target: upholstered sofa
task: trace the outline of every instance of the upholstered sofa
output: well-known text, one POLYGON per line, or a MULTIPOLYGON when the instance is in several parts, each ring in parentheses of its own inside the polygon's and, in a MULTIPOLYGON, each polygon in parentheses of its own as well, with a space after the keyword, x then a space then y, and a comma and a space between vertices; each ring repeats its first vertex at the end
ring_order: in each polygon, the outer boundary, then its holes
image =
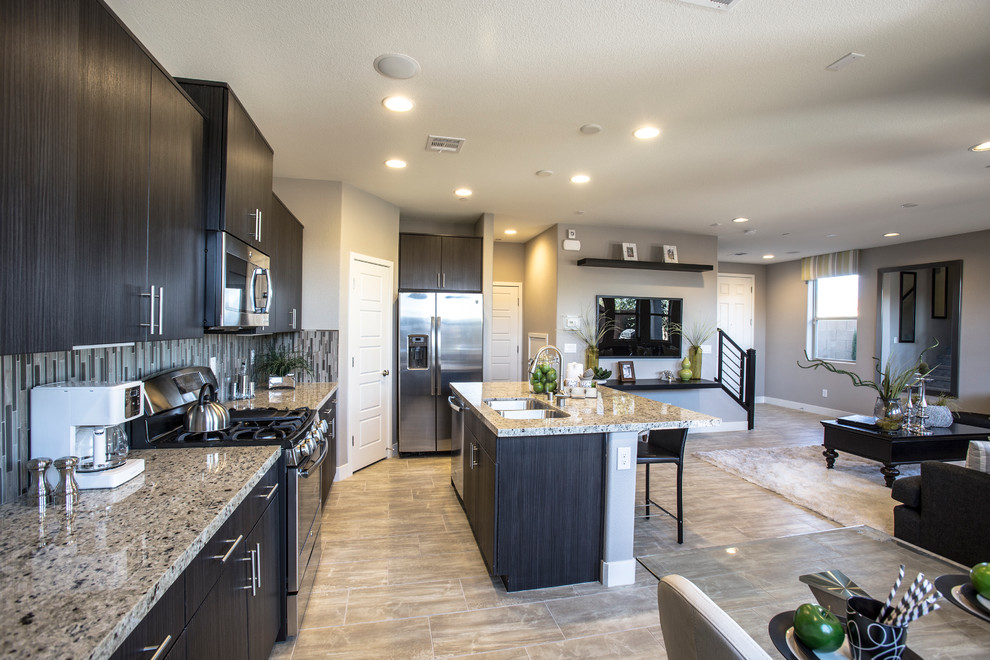
POLYGON ((894 507, 894 532, 897 537, 967 566, 990 560, 990 495, 990 473, 953 464, 932 461, 921 463, 921 475, 902 478, 895 481, 890 495, 901 504, 894 507))

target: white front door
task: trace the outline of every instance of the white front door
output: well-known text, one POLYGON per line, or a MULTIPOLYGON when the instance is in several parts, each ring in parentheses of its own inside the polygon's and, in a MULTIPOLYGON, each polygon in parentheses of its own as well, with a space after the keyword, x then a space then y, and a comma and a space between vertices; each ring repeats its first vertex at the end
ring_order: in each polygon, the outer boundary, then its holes
POLYGON ((392 263, 360 255, 352 254, 350 266, 349 318, 347 343, 349 376, 347 381, 348 411, 347 429, 350 440, 348 463, 351 470, 355 471, 385 458, 390 444, 391 417, 392 315, 392 263))
POLYGON ((754 331, 753 326, 754 300, 754 289, 755 279, 753 275, 741 274, 719 274, 718 279, 718 294, 717 298, 718 312, 718 326, 745 351, 753 346, 754 331))
POLYGON ((521 381, 522 362, 521 347, 522 340, 521 283, 494 283, 492 297, 491 349, 489 353, 489 378, 494 381, 521 381))

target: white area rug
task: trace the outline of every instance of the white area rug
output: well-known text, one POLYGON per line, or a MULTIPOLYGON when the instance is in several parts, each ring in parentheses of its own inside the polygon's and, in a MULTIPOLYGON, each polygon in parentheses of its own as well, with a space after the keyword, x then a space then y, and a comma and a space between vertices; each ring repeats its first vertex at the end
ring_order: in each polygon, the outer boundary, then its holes
MULTIPOLYGON (((833 470, 826 469, 822 446, 740 449, 699 452, 693 454, 725 471, 779 494, 788 499, 845 526, 863 524, 893 535, 893 508, 897 503, 892 499, 879 470, 882 464, 839 452, 833 470)), ((919 465, 899 466, 901 477, 919 474, 919 465)))

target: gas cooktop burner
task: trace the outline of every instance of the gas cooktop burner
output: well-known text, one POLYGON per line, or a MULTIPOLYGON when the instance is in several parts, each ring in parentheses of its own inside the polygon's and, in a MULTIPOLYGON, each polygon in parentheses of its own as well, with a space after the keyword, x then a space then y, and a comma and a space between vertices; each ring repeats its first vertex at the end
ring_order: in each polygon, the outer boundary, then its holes
POLYGON ((212 432, 181 432, 174 441, 184 443, 216 442, 226 439, 226 431, 214 431, 212 432))

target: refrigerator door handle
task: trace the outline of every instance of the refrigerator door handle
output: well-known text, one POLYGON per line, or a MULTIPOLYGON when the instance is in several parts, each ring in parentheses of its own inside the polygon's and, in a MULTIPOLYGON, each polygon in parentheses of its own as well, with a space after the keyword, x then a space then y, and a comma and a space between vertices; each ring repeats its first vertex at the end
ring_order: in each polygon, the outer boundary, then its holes
POLYGON ((430 395, 433 396, 436 394, 436 325, 436 316, 430 318, 430 348, 432 355, 427 356, 430 373, 430 395))
POLYGON ((435 366, 436 390, 435 394, 438 396, 442 395, 442 391, 441 350, 441 316, 435 317, 435 348, 434 352, 435 366))

